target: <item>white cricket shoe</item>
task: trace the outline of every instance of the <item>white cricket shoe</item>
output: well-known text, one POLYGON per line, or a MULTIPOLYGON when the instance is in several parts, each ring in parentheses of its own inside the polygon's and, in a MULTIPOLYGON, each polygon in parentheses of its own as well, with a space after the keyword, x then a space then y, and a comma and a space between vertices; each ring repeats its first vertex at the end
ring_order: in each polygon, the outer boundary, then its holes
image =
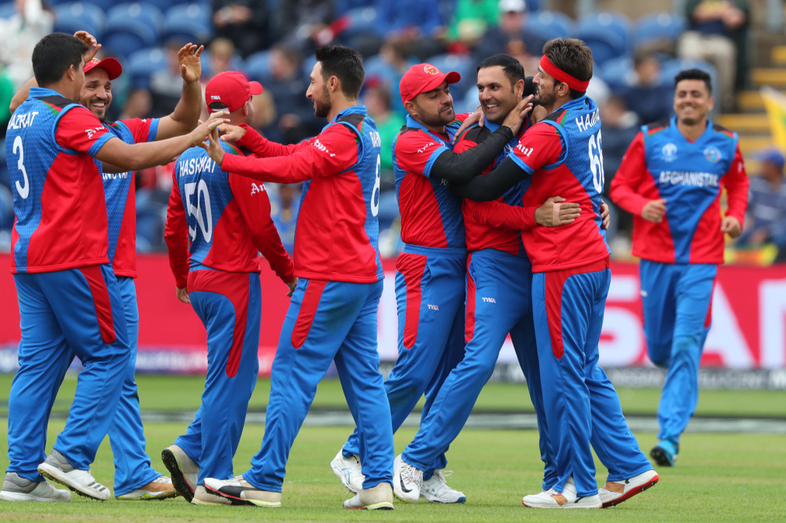
POLYGON ((46 481, 36 482, 20 477, 17 473, 7 472, 0 493, 0 500, 9 501, 63 502, 68 502, 71 498, 71 493, 67 490, 56 489, 46 481))
POLYGON ((220 480, 212 478, 206 478, 204 484, 206 490, 213 494, 221 496, 231 501, 233 505, 245 505, 252 504, 256 506, 267 508, 281 508, 281 492, 264 491, 255 487, 249 483, 241 476, 236 477, 228 480, 220 480))
POLYGON ((659 480, 659 475, 653 470, 649 470, 632 478, 621 481, 608 481, 603 488, 599 489, 599 494, 602 502, 603 508, 614 506, 625 501, 657 484, 659 480))
POLYGON ((343 505, 345 509, 389 510, 393 510, 393 493, 390 483, 384 482, 369 489, 363 489, 351 499, 345 501, 343 505))
POLYGON ((523 505, 531 508, 554 509, 600 509, 602 505, 599 495, 583 497, 577 496, 575 485, 571 476, 566 483, 562 492, 558 492, 553 488, 547 491, 542 491, 538 494, 525 496, 522 500, 523 505))
POLYGON ((409 503, 418 503, 420 496, 420 492, 422 483, 423 471, 412 466, 403 461, 400 454, 394 461, 394 474, 393 478, 394 490, 394 494, 403 501, 409 503))
POLYGON ((97 500, 105 501, 111 498, 111 490, 95 481, 89 470, 80 470, 73 467, 62 454, 54 449, 42 464, 37 467, 39 473, 47 478, 57 482, 65 486, 77 494, 97 500))
POLYGON ((356 454, 352 454, 349 458, 345 458, 342 448, 331 462, 330 466, 335 475, 339 478, 344 486, 351 492, 356 494, 363 490, 363 484, 365 477, 362 472, 362 468, 360 459, 356 454))
POLYGON ((200 470, 198 465, 177 445, 173 444, 162 451, 162 461, 170 473, 173 484, 178 494, 182 496, 190 503, 193 499, 197 484, 200 470))
POLYGON ((445 475, 442 470, 435 470, 431 478, 427 480, 423 480, 421 485, 420 496, 430 502, 439 503, 462 503, 466 502, 466 496, 461 492, 454 489, 447 485, 445 478, 453 473, 448 471, 445 475))

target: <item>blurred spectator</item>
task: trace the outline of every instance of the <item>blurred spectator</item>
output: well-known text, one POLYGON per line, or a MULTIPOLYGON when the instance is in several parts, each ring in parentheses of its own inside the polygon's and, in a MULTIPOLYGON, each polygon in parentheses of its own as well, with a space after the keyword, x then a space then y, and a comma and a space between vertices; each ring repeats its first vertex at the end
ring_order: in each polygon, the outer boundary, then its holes
MULTIPOLYGON (((253 53, 268 47, 269 21, 267 4, 266 0, 212 0, 213 22, 216 37, 225 38, 232 41, 244 58, 253 53)), ((281 4, 286 4, 291 2, 285 1, 281 4)), ((215 74, 222 71, 216 71, 215 74)))
POLYGON ((15 14, 6 19, 0 18, 0 32, 5 40, 0 48, 0 62, 5 65, 9 77, 13 83, 15 89, 21 88, 33 75, 31 58, 33 49, 40 39, 53 31, 54 15, 50 8, 43 4, 41 0, 14 0, 15 14))
POLYGON ((639 119, 636 114, 628 109, 625 99, 619 96, 611 96, 600 108, 600 113, 602 128, 603 154, 603 162, 605 178, 603 199, 612 206, 611 223, 607 233, 607 239, 612 248, 612 252, 630 252, 630 238, 632 231, 632 216, 612 203, 609 197, 609 188, 625 153, 639 130, 639 119), (623 241, 627 245, 620 245, 623 241))
POLYGON ((678 54, 684 58, 707 60, 713 64, 719 73, 721 111, 727 112, 733 110, 736 105, 735 98, 736 89, 744 89, 748 72, 748 53, 747 49, 749 18, 749 6, 747 0, 687 0, 685 7, 686 16, 690 22, 690 30, 684 33, 679 43, 678 54))
POLYGON ((745 231, 740 237, 737 243, 739 246, 760 247, 768 243, 774 244, 778 249, 778 254, 775 260, 776 263, 786 262, 786 180, 783 173, 784 165, 784 157, 781 153, 774 150, 762 152, 757 158, 761 163, 761 172, 759 176, 751 178, 750 187, 750 194, 745 231))
MULTIPOLYGON (((524 25, 527 19, 527 6, 525 0, 498 0, 498 13, 499 19, 498 24, 489 28, 474 49, 473 54, 475 60, 479 62, 486 57, 503 52, 514 56, 517 50, 527 52, 527 49, 523 42, 524 25)), ((522 63, 528 73, 527 64, 522 63)), ((535 52, 540 57, 540 49, 535 52)))
POLYGON ((406 112, 402 105, 396 102, 400 99, 399 83, 402 76, 416 62, 409 58, 409 43, 401 38, 391 38, 384 43, 378 55, 367 62, 366 73, 366 80, 371 80, 373 76, 390 87, 390 99, 395 101, 393 107, 396 112, 404 116, 406 112))
POLYGON ((208 48, 209 54, 209 63, 205 65, 211 78, 220 73, 233 70, 232 63, 235 53, 236 47, 232 40, 222 37, 213 39, 208 48))
POLYGON ((277 197, 271 198, 271 216, 278 232, 284 247, 291 256, 294 252, 294 242, 302 190, 301 184, 279 184, 277 187, 277 197))
POLYGON ((16 92, 15 87, 6 70, 0 63, 0 138, 5 137, 7 125, 10 119, 11 113, 9 107, 12 99, 16 92))
POLYGON ((634 67, 630 74, 627 85, 621 87, 618 94, 624 97, 628 108, 638 115, 640 121, 646 124, 670 118, 672 114, 672 88, 670 82, 662 82, 660 62, 654 54, 639 52, 634 58, 634 67))
POLYGON ((490 27, 497 26, 499 19, 499 15, 498 0, 457 0, 452 20, 448 29, 446 37, 449 41, 464 40, 463 35, 479 31, 481 35, 490 27))
POLYGON ((302 58, 298 51, 288 45, 280 43, 271 49, 270 64, 272 81, 263 86, 266 93, 271 96, 279 115, 275 122, 264 129, 266 136, 273 141, 286 144, 297 143, 303 139, 317 134, 323 126, 314 116, 313 103, 305 97, 309 84, 309 80, 302 70, 302 58))
POLYGON ((381 138, 380 165, 381 190, 383 191, 395 189, 395 175, 393 171, 392 148, 393 141, 405 124, 405 118, 400 114, 391 110, 391 99, 389 89, 385 84, 372 79, 365 87, 363 97, 363 103, 366 107, 369 115, 375 120, 381 138))
POLYGON ((333 35, 328 26, 335 18, 335 8, 333 0, 279 0, 275 28, 278 40, 295 47, 302 52, 309 54, 313 52, 317 46, 329 43, 333 35))
POLYGON ((445 47, 440 42, 444 35, 444 26, 439 7, 439 2, 419 0, 380 0, 377 8, 380 31, 389 39, 395 37, 401 38, 411 43, 411 51, 421 61, 426 61, 430 57, 445 52, 445 47))
POLYGON ((178 52, 183 47, 184 43, 172 39, 165 47, 167 67, 152 74, 150 80, 150 89, 152 104, 152 117, 162 117, 171 114, 174 110, 182 94, 182 80, 179 65, 178 52))
POLYGON ((152 101, 150 92, 145 89, 137 89, 129 93, 129 94, 118 119, 131 119, 138 118, 143 119, 150 116, 152 109, 152 101))

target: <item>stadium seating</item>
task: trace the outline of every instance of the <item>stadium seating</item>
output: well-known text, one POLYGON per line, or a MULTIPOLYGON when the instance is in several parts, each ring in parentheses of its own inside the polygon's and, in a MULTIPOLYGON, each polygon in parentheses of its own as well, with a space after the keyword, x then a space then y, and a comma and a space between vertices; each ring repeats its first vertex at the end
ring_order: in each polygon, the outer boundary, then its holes
POLYGON ((578 38, 584 40, 593 52, 593 58, 596 63, 602 64, 614 58, 618 58, 625 55, 628 49, 630 22, 625 16, 610 12, 600 12, 585 17, 578 23, 577 34, 578 38))
POLYGON ((102 40, 105 48, 118 54, 124 58, 129 56, 137 50, 155 46, 162 26, 163 17, 160 10, 152 4, 131 3, 119 5, 111 9, 107 14, 106 37, 102 40))
POLYGON ((563 13, 552 11, 541 11, 529 15, 525 24, 524 33, 524 41, 530 49, 533 54, 539 54, 543 46, 547 41, 555 38, 572 36, 574 33, 574 24, 572 19, 563 13))
POLYGON ((440 54, 429 58, 428 62, 443 72, 455 71, 459 73, 462 78, 460 82, 452 87, 453 93, 456 97, 463 95, 470 87, 475 84, 476 77, 474 73, 475 63, 470 57, 462 55, 448 54, 440 54))
POLYGON ((150 77, 157 72, 166 69, 167 65, 166 54, 164 50, 160 48, 150 48, 137 51, 132 54, 126 62, 124 66, 124 73, 129 79, 132 88, 142 88, 149 89, 150 85, 150 77))
POLYGON ((75 2, 60 5, 55 8, 55 18, 54 31, 72 34, 80 30, 84 30, 94 35, 97 39, 101 40, 105 29, 105 17, 104 12, 101 8, 89 3, 75 2))
POLYGON ((162 44, 168 41, 177 40, 182 42, 205 43, 212 35, 211 8, 203 4, 192 3, 188 4, 176 5, 167 11, 165 21, 165 28, 161 40, 162 44))
POLYGON ((628 74, 633 68, 633 60, 628 56, 622 56, 608 61, 596 69, 594 74, 598 76, 605 81, 612 90, 626 84, 628 74))
POLYGON ((363 33, 375 33, 377 30, 376 26, 377 20, 377 10, 373 7, 360 7, 348 10, 345 15, 348 19, 348 25, 341 37, 348 38, 363 33))
POLYGON ((657 13, 642 17, 636 25, 634 32, 634 47, 638 48, 644 45, 663 40, 671 42, 675 42, 679 37, 687 28, 687 21, 683 16, 669 13, 657 13))
POLYGON ((262 82, 266 81, 271 77, 270 64, 270 53, 269 49, 264 51, 260 51, 251 55, 246 59, 245 66, 246 73, 250 79, 262 82))

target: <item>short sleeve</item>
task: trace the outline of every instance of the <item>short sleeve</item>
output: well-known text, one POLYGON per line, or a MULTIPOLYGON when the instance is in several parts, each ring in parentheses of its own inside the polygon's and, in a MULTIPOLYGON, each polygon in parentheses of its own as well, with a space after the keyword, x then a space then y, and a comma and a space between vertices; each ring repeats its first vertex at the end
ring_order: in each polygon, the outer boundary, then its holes
POLYGON ((132 118, 118 121, 126 126, 130 131, 135 143, 143 143, 155 141, 157 134, 159 119, 155 118, 144 119, 132 118))
POLYGON ((561 158, 563 151, 562 139, 557 128, 549 124, 541 123, 535 125, 523 135, 510 158, 522 169, 531 175, 538 169, 557 163, 561 158))
POLYGON ((56 140, 59 145, 66 149, 74 150, 94 156, 106 142, 115 136, 88 110, 83 107, 77 107, 67 111, 59 120, 56 133, 56 140))
POLYGON ((394 153, 399 167, 405 171, 429 177, 434 163, 441 154, 449 150, 446 146, 437 140, 423 132, 419 131, 406 131, 400 135, 396 143, 394 153))

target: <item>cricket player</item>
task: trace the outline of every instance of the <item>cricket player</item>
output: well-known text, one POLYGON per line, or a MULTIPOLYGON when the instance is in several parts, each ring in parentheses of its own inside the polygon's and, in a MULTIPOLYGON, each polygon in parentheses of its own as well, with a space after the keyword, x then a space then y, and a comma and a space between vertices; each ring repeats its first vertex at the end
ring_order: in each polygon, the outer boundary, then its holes
MULTIPOLYGON (((176 162, 165 236, 179 300, 191 304, 207 329, 208 371, 201 405, 187 432, 162 452, 162 459, 170 471, 177 491, 194 504, 231 504, 231 500, 205 491, 205 477, 229 479, 234 477, 232 462, 241 436, 249 401, 257 380, 261 309, 259 253, 263 254, 271 267, 292 292, 297 284, 293 265, 283 246, 270 216, 270 202, 263 184, 221 169, 202 148, 196 147, 185 152, 176 162)), ((225 72, 214 76, 205 87, 209 112, 228 111, 229 124, 247 123, 253 118, 252 96, 263 93, 259 82, 248 82, 241 73, 225 72)), ((228 142, 220 142, 225 151, 233 155, 243 155, 242 150, 228 142)))
POLYGON ((737 135, 710 121, 706 116, 714 105, 710 76, 705 72, 693 69, 680 72, 675 78, 674 116, 671 120, 644 125, 626 153, 611 186, 611 198, 622 208, 634 215, 633 254, 641 258, 640 276, 645 332, 649 358, 667 373, 658 410, 659 442, 649 454, 661 466, 674 466, 678 455, 680 438, 696 408, 698 397, 698 368, 705 340, 711 324, 711 301, 718 265, 724 262, 724 234, 736 239, 741 233, 748 201, 749 182, 739 148, 737 135), (723 217, 720 210, 720 198, 723 187, 727 192, 728 207, 723 217))

